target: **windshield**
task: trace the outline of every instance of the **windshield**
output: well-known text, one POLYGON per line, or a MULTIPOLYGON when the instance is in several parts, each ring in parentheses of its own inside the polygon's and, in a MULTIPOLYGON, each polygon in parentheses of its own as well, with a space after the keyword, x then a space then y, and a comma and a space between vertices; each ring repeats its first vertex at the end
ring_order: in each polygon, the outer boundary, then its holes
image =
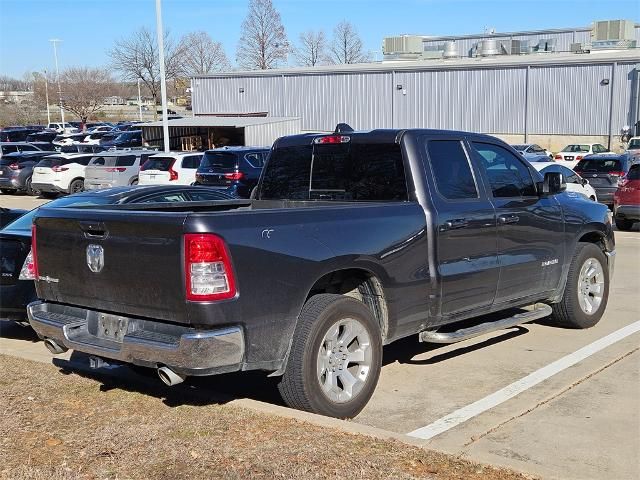
MULTIPOLYGON (((72 197, 74 196, 61 198, 50 202, 44 205, 50 207, 88 206, 91 205, 102 205, 112 203, 111 198, 88 196, 81 195, 83 196, 72 197)), ((34 216, 35 216, 39 208, 35 208, 29 212, 5 226, 1 231, 30 231, 34 216)))
POLYGON ((579 145, 575 144, 577 145, 569 145, 565 147, 562 151, 562 152, 583 153, 589 152, 590 148, 589 149, 589 145, 579 145))
POLYGON ((206 152, 200 165, 201 168, 206 168, 226 170, 232 170, 236 168, 237 162, 237 154, 230 152, 206 152))
POLYGON ((631 150, 632 149, 640 149, 640 138, 633 138, 635 139, 631 139, 628 145, 627 149, 631 150))

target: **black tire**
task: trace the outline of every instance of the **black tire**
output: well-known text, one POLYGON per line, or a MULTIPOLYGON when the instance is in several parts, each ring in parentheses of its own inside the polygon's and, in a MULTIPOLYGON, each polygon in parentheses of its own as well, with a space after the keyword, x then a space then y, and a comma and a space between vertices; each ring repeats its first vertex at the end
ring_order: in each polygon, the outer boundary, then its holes
POLYGON ((12 189, 0 189, 0 191, 2 194, 9 195, 13 195, 16 191, 12 189))
POLYGON ((609 272, 607 258, 599 246, 591 243, 578 243, 570 267, 563 297, 560 302, 552 305, 553 312, 551 317, 558 326, 569 328, 582 329, 589 328, 597 324, 606 309, 609 291, 609 272), (599 306, 591 313, 586 313, 580 305, 579 297, 581 294, 579 290, 580 286, 580 276, 582 268, 591 258, 599 262, 602 269, 603 285, 603 295, 599 306))
MULTIPOLYGON (((380 328, 370 309, 361 302, 353 298, 334 294, 322 294, 311 297, 305 304, 299 317, 295 331, 286 369, 278 388, 283 399, 289 407, 338 418, 350 418, 358 414, 365 406, 375 390, 380 373, 382 361, 382 344, 380 328), (333 325, 342 320, 347 321, 356 320, 369 336, 370 364, 362 385, 357 393, 349 401, 333 401, 323 390, 318 372, 318 356, 324 344, 325 336, 333 325)), ((338 369, 354 373, 358 376, 364 374, 360 363, 347 362, 337 368, 334 364, 333 373, 338 369)), ((336 378, 340 378, 340 374, 336 374, 336 378)))
POLYGON ((53 199, 57 197, 59 193, 55 192, 42 192, 41 191, 40 196, 47 199, 53 199))
POLYGON ((133 180, 132 180, 130 184, 130 186, 134 186, 138 185, 138 180, 137 178, 133 180))
POLYGON ((73 194, 78 193, 84 191, 84 181, 81 179, 75 179, 70 183, 69 188, 69 194, 73 194))
POLYGON ((33 189, 32 184, 32 178, 30 177, 26 179, 25 184, 25 193, 31 196, 39 196, 41 191, 33 189))
POLYGON ((628 231, 632 229, 633 225, 634 222, 624 219, 620 219, 616 218, 615 220, 615 224, 618 230, 624 231, 628 231))

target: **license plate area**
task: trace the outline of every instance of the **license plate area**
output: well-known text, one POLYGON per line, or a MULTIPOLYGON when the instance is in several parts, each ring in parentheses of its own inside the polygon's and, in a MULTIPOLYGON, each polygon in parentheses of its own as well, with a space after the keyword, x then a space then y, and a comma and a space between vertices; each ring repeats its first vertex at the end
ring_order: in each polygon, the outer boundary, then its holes
POLYGON ((127 318, 116 315, 99 313, 97 327, 97 337, 115 342, 122 343, 128 329, 129 319, 127 318))

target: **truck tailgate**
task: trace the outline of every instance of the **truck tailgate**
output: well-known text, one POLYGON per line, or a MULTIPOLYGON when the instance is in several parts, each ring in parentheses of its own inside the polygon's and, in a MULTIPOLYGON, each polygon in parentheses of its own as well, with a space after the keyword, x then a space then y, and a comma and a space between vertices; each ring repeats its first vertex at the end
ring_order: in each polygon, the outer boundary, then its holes
POLYGON ((67 303, 101 311, 147 317, 188 324, 184 309, 185 299, 182 251, 184 220, 187 214, 182 212, 150 212, 70 209, 47 209, 36 220, 36 248, 40 281, 36 282, 39 298, 67 303))

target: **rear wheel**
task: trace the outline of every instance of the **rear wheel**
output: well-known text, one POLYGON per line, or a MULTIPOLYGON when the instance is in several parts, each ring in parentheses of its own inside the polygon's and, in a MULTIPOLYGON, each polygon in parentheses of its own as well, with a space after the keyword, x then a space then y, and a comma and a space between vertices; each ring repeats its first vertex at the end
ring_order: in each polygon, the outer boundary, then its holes
POLYGON ((618 230, 624 231, 628 231, 632 229, 633 225, 634 222, 633 222, 629 220, 616 218, 615 221, 616 226, 618 230))
POLYGON ((557 324, 564 327, 581 329, 591 327, 598 323, 606 308, 609 290, 609 271, 606 257, 602 251, 597 245, 589 243, 578 243, 569 270, 563 298, 559 303, 552 305, 553 311, 552 317, 557 324))
POLYGON ((341 295, 322 294, 311 297, 304 306, 298 320, 286 369, 278 387, 283 399, 290 407, 339 418, 349 418, 358 414, 364 407, 372 395, 379 377, 382 359, 382 342, 379 326, 370 309, 358 300, 341 295))
POLYGON ((32 184, 32 178, 30 177, 26 180, 25 185, 25 191, 28 195, 32 196, 36 196, 40 195, 40 191, 38 190, 33 189, 32 184))
POLYGON ((83 180, 79 179, 75 179, 77 180, 73 180, 69 186, 69 194, 73 194, 82 192, 84 189, 84 184, 83 180))
POLYGON ((132 186, 138 185, 138 180, 137 178, 133 180, 132 180, 130 184, 132 186))

